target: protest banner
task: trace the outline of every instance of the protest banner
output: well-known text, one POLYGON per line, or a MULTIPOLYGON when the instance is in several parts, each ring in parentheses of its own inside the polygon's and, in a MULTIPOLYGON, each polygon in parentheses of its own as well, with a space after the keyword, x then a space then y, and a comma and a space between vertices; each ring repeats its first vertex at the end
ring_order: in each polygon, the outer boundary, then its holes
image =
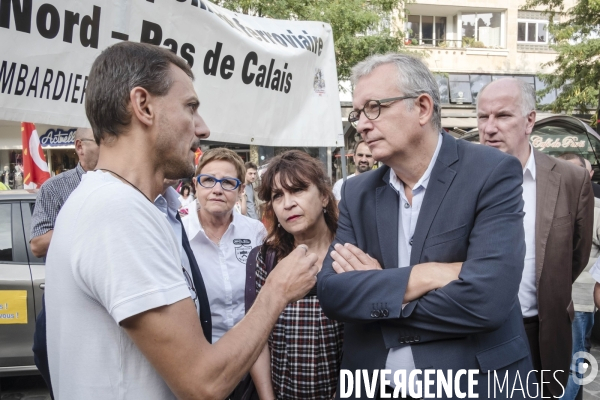
POLYGON ((342 127, 332 30, 329 25, 321 22, 285 21, 254 17, 230 11, 203 0, 57 0, 50 2, 27 0, 0 0, 0 120, 25 121, 61 126, 88 127, 84 106, 88 72, 94 60, 104 48, 124 40, 149 43, 166 47, 188 61, 195 75, 195 87, 201 102, 200 113, 211 129, 211 140, 270 146, 338 146, 342 127))

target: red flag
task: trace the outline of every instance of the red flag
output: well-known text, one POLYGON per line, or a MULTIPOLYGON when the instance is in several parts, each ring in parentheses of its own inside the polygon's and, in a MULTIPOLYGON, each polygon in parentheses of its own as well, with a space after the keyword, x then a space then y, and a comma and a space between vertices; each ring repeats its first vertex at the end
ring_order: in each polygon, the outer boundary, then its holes
POLYGON ((203 153, 199 146, 195 152, 195 157, 194 164, 197 166, 202 155, 203 153))
POLYGON ((23 181, 25 189, 34 189, 42 185, 50 176, 49 170, 39 139, 34 123, 21 122, 23 156, 23 171, 24 179, 23 181))

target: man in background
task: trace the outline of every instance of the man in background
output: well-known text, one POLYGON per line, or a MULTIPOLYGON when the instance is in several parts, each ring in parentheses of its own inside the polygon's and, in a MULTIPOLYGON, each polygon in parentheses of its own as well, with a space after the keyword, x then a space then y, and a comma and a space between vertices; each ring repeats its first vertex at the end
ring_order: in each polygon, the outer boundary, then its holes
MULTIPOLYGON (((32 253, 39 258, 45 257, 51 240, 57 215, 69 196, 80 183, 83 175, 87 172, 95 169, 99 155, 99 148, 94 139, 92 130, 87 128, 78 128, 75 134, 75 149, 79 159, 79 163, 74 169, 66 171, 47 180, 41 187, 37 196, 31 223, 31 236, 30 244, 32 253)), ((46 383, 52 396, 52 387, 49 373, 46 340, 46 321, 45 302, 43 297, 42 308, 36 320, 36 326, 33 349, 34 355, 34 361, 46 383)))
MULTIPOLYGON (((374 164, 374 160, 371 152, 368 146, 363 139, 359 139, 356 143, 354 147, 353 154, 353 158, 355 165, 355 173, 346 177, 349 179, 360 174, 371 170, 374 164)), ((333 189, 333 193, 338 203, 341 199, 342 187, 343 183, 344 183, 342 178, 334 184, 333 189)))
POLYGON ((534 149, 529 141, 536 117, 536 98, 534 89, 526 82, 513 78, 507 78, 487 84, 479 93, 477 104, 477 117, 481 144, 496 148, 515 157, 520 161, 523 172, 524 225, 526 250, 524 265, 518 296, 533 362, 543 396, 562 397, 564 387, 567 383, 571 361, 571 323, 575 317, 571 296, 572 284, 587 265, 591 250, 594 209, 594 200, 588 172, 578 166, 558 160, 534 149), (541 370, 551 371, 542 376, 541 370))
MULTIPOLYGON (((586 170, 588 171, 590 175, 590 179, 593 179, 594 173, 595 173, 589 160, 585 159, 584 158, 585 166, 586 170)), ((595 198, 600 198, 600 185, 593 181, 592 182, 592 186, 595 198)))
MULTIPOLYGON (((591 347, 590 339, 594 322, 594 311, 595 311, 593 294, 595 281, 589 271, 598 258, 600 248, 597 230, 599 225, 600 213, 600 199, 594 198, 594 225, 592 239, 592 248, 588 264, 584 270, 573 284, 572 289, 572 296, 575 313, 572 324, 573 346, 572 353, 573 355, 579 352, 589 352, 591 347)), ((565 395, 561 398, 564 400, 582 399, 583 393, 581 386, 574 381, 574 374, 581 379, 583 376, 578 370, 578 366, 582 359, 574 359, 571 365, 571 372, 565 391, 565 395)), ((593 171, 588 160, 583 158, 581 155, 573 153, 565 153, 556 158, 570 162, 587 170, 591 178, 593 171)))
POLYGON ((253 185, 257 178, 257 165, 251 162, 246 162, 245 165, 246 170, 245 181, 246 208, 246 215, 251 218, 259 220, 259 217, 256 208, 257 203, 256 200, 255 191, 253 185))

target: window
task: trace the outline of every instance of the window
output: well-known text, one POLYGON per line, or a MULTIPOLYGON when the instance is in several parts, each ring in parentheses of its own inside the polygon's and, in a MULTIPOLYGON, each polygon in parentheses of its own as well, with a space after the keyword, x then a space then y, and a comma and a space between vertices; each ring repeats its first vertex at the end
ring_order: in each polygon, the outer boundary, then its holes
POLYGON ((548 44, 548 30, 547 32, 548 25, 548 21, 530 20, 526 20, 518 19, 518 33, 517 38, 518 42, 527 43, 535 43, 548 44))
POLYGON ((449 76, 450 96, 450 102, 457 104, 472 103, 471 85, 470 84, 469 75, 464 75, 452 74, 449 76))
POLYGON ((461 18, 462 20, 462 31, 463 43, 469 47, 501 47, 501 26, 502 12, 482 12, 480 13, 463 13, 461 18))
POLYGON ((367 29, 366 35, 379 35, 390 30, 391 20, 391 15, 387 13, 383 13, 385 14, 380 15, 380 19, 379 23, 375 26, 367 29))
POLYGON ((420 16, 418 15, 409 15, 406 24, 406 31, 407 29, 406 37, 409 39, 418 39, 420 35, 420 16))
POLYGON ((11 204, 0 204, 0 262, 13 261, 12 242, 12 227, 11 208, 11 204))
POLYGON ((440 94, 440 102, 443 104, 447 104, 450 102, 449 99, 449 92, 448 79, 447 77, 443 75, 435 74, 434 76, 437 82, 440 94))
MULTIPOLYGON (((440 93, 440 99, 442 104, 475 104, 479 93, 484 86, 493 81, 506 78, 515 78, 521 80, 530 84, 537 92, 545 88, 545 84, 536 76, 530 75, 503 75, 481 74, 451 74, 434 74, 440 93)), ((556 100, 557 95, 561 89, 551 91, 538 101, 538 105, 546 105, 556 100)))
POLYGON ((407 44, 418 45, 440 46, 446 41, 446 17, 413 15, 409 15, 405 24, 406 32, 407 44))
MULTIPOLYGON (((556 100, 557 95, 555 90, 552 90, 542 98, 539 100, 539 104, 542 105, 547 105, 551 103, 556 100)), ((546 84, 542 81, 536 76, 535 79, 535 83, 536 91, 539 91, 546 88, 546 84)))
POLYGON ((474 75, 470 75, 471 92, 474 104, 476 102, 478 94, 484 86, 491 82, 491 75, 474 75))

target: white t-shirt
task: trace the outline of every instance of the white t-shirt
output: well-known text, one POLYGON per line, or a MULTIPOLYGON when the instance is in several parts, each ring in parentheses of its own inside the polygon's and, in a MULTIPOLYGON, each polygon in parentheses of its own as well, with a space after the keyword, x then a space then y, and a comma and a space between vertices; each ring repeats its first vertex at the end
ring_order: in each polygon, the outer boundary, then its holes
MULTIPOLYGON (((339 179, 334 185, 332 190, 333 190, 334 197, 335 197, 337 201, 341 201, 341 192, 342 186, 344 182, 343 179, 339 179)), ((347 176, 347 179, 349 179, 355 176, 355 174, 352 174, 347 176)))
MULTIPOLYGON (((197 212, 192 212, 182 219, 190 244, 195 256, 204 281, 211 310, 212 324, 212 340, 213 344, 245 316, 245 299, 246 261, 250 252, 253 248, 262 244, 266 235, 266 230, 261 222, 240 214, 234 211, 232 221, 217 246, 207 237, 200 223, 197 212)), ((196 210, 195 205, 189 208, 196 210)))
POLYGON ((174 233, 165 216, 138 191, 107 173, 96 171, 84 175, 81 183, 68 199, 58 216, 46 262, 46 287, 47 339, 50 371, 55 397, 62 400, 98 399, 103 400, 138 399, 153 400, 175 399, 174 394, 119 324, 122 320, 148 310, 190 298, 190 293, 183 274, 179 249, 174 233))
POLYGON ((194 196, 191 194, 189 194, 186 200, 183 196, 179 195, 178 199, 180 203, 180 207, 186 207, 190 204, 195 200, 194 196))

